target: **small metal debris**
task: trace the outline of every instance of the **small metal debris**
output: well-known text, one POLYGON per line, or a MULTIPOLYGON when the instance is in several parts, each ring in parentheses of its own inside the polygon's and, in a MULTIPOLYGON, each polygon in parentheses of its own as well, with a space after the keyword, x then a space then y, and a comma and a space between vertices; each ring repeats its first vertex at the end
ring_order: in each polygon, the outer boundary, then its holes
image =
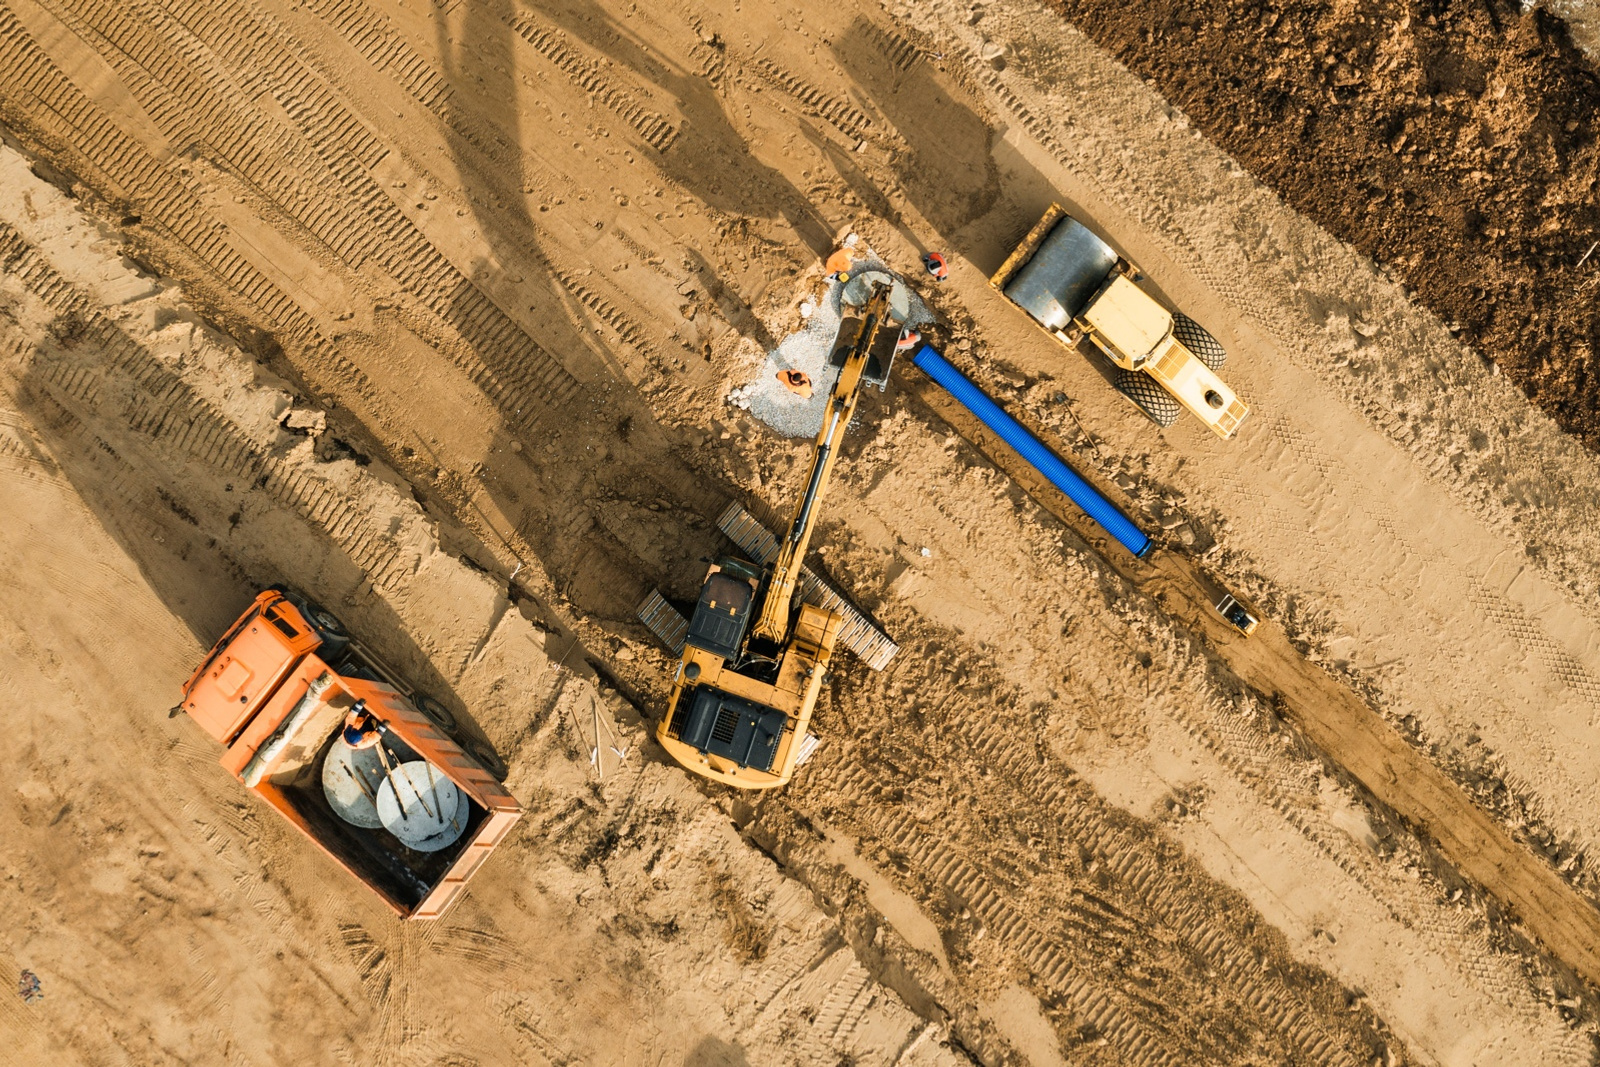
POLYGON ((32 971, 25 969, 20 972, 18 990, 19 994, 26 1003, 34 1003, 43 999, 43 995, 39 979, 32 971))

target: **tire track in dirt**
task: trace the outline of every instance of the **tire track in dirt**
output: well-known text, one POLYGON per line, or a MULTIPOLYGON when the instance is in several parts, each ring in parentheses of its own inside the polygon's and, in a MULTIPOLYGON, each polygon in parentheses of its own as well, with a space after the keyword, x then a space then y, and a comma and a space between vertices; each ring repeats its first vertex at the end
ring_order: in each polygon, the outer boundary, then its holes
MULTIPOLYGON (((1116 879, 1111 890, 1077 886, 1071 894, 1053 893, 1044 909, 1060 934, 1045 935, 1006 903, 1017 891, 999 889, 953 845, 939 840, 937 819, 927 830, 910 813, 895 814, 903 799, 852 759, 823 762, 806 781, 805 798, 826 785, 822 804, 867 827, 886 847, 914 858, 929 882, 946 885, 1042 980, 1070 997, 1084 1021, 1113 1038, 1127 1056, 1178 1055, 1178 1062, 1190 1062, 1201 1053, 1163 1025, 1149 1032, 1137 1021, 1149 994, 1118 972, 1101 972, 1102 962, 1148 940, 1154 922, 1174 935, 1220 977, 1226 996, 1256 1015, 1265 1031, 1274 1032, 1312 1062, 1353 1067, 1360 1062, 1350 1050, 1366 1043, 1347 1031, 1336 1037, 1314 1018, 1319 1013, 1273 972, 1284 963, 1277 955, 1245 941, 1210 916, 1216 890, 1172 860, 1160 864, 1150 857, 1165 851, 1148 832, 1133 841, 1127 817, 1114 819, 1071 770, 1017 743, 1016 734, 1027 727, 994 718, 994 712, 954 694, 920 717, 943 725, 963 742, 961 757, 976 767, 1005 768, 1005 773, 981 779, 982 806, 1004 808, 1013 822, 1056 826, 1077 850, 1099 861, 1116 879)), ((889 763, 916 758, 882 736, 861 739, 889 763)), ((906 680, 883 679, 873 702, 888 707, 906 680)), ((1168 993, 1158 1003, 1199 1002, 1199 996, 1168 993)), ((969 677, 963 688, 982 684, 969 677)))
MULTIPOLYGON (((1101 976, 1084 974, 1082 964, 1064 955, 1065 945, 1053 941, 1004 901, 1006 896, 987 878, 947 844, 921 830, 909 816, 887 821, 879 831, 884 845, 921 867, 930 883, 943 886, 991 931, 1005 952, 1012 953, 1044 985, 1065 997, 1088 1032, 1107 1036, 1123 1058, 1142 1067, 1197 1062, 1201 1057, 1169 1028, 1157 1026, 1136 1011, 1140 1007, 1127 990, 1112 988, 1109 996, 1101 976)), ((854 801, 867 811, 883 805, 886 798, 869 784, 863 785, 858 767, 842 766, 838 772, 846 779, 837 785, 840 798, 854 801)))
POLYGON ((678 128, 666 118, 642 104, 626 89, 611 84, 598 65, 583 55, 568 41, 565 32, 549 25, 532 12, 524 10, 509 20, 510 27, 524 40, 580 89, 617 114, 635 130, 644 141, 660 153, 671 148, 678 135, 678 128))
POLYGON ((1375 712, 1345 686, 1303 658, 1270 620, 1247 643, 1231 639, 1223 624, 1211 616, 1198 565, 1170 552, 1159 552, 1148 561, 1136 561, 1106 544, 1104 533, 1059 498, 1036 473, 991 443, 992 439, 929 382, 910 381, 904 385, 1046 509, 1085 539, 1110 568, 1147 593, 1165 593, 1164 610, 1208 639, 1220 659, 1257 691, 1277 694, 1289 716, 1321 751, 1356 779, 1373 796, 1436 839, 1456 868, 1514 910, 1549 952, 1595 983, 1600 980, 1600 912, 1568 886, 1551 866, 1517 844, 1442 771, 1414 750, 1375 712))
POLYGON ((859 138, 866 136, 873 126, 872 119, 848 102, 830 95, 778 65, 767 57, 758 57, 753 67, 772 84, 787 93, 804 107, 808 113, 826 120, 848 137, 859 138))
POLYGON ((205 401, 194 396, 180 378, 100 313, 92 301, 45 262, 9 225, 0 222, 0 268, 17 277, 60 315, 76 317, 82 338, 107 356, 103 365, 79 366, 74 360, 36 356, 39 369, 55 389, 90 410, 99 408, 103 389, 114 373, 138 390, 119 401, 123 416, 134 431, 174 448, 201 463, 234 475, 247 484, 256 484, 282 504, 324 530, 381 588, 391 588, 415 567, 415 559, 391 539, 361 528, 360 514, 339 491, 307 469, 292 467, 266 453, 238 431, 233 422, 205 401))
MULTIPOLYGON (((547 407, 569 402, 582 388, 561 363, 539 346, 468 279, 448 263, 397 209, 390 197, 350 155, 311 140, 348 199, 344 210, 329 216, 345 233, 318 234, 330 247, 362 247, 464 341, 465 347, 439 337, 439 329, 425 330, 508 416, 530 427, 547 407)), ((124 135, 122 154, 133 158, 120 184, 130 198, 161 221, 186 249, 227 282, 227 289, 250 300, 280 330, 324 352, 334 348, 322 340, 309 314, 199 221, 211 216, 204 205, 124 135)), ((175 60, 166 63, 179 85, 134 79, 133 89, 146 88, 154 112, 228 116, 235 111, 188 79, 186 65, 175 60), (171 109, 161 107, 164 94, 181 90, 185 81, 194 89, 190 98, 171 109)), ((253 130, 228 130, 225 124, 209 141, 227 154, 261 191, 284 188, 284 172, 269 164, 264 174, 258 168, 275 155, 252 147, 253 130)), ((26 49, 26 57, 59 95, 72 99, 78 112, 88 110, 109 133, 114 129, 36 47, 26 49)), ((108 13, 107 30, 125 26, 132 36, 132 25, 116 8, 108 13)), ((106 154, 104 146, 76 146, 85 159, 106 154)), ((295 207, 271 200, 293 218, 295 207)), ((16 23, 17 35, 31 41, 16 23)), ((0 34, 11 28, 0 22, 0 34)))

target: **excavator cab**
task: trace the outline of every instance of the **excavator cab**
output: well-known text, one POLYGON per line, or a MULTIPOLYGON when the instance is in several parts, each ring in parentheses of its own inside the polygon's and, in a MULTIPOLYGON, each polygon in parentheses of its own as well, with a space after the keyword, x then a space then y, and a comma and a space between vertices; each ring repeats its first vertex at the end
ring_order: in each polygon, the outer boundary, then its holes
POLYGON ((724 558, 711 568, 690 621, 686 643, 726 659, 735 659, 743 647, 761 575, 754 567, 742 561, 724 558))

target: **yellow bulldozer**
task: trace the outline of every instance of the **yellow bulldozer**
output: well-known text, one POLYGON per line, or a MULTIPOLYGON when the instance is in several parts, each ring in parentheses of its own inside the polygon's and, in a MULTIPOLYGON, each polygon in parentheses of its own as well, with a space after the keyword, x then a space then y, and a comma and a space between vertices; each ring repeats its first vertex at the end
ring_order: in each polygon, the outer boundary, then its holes
POLYGON ((807 730, 836 645, 844 642, 876 670, 887 664, 898 648, 871 620, 819 580, 803 564, 828 483, 864 384, 885 384, 903 331, 901 284, 883 271, 858 280, 854 290, 869 295, 854 309, 847 303, 831 359, 839 373, 827 400, 804 490, 781 543, 735 503, 724 514, 719 525, 752 558, 722 557, 710 566, 691 617, 686 620, 654 590, 637 609, 640 619, 679 655, 669 705, 655 735, 667 753, 685 768, 714 781, 742 789, 772 789, 786 784, 815 741, 807 730))
POLYGON ((1116 365, 1114 386, 1160 427, 1170 426, 1186 408, 1221 438, 1233 437, 1250 408, 1217 374, 1227 357, 1224 348, 1203 327, 1185 315, 1165 308, 1137 284, 1141 272, 1058 205, 1052 205, 989 281, 1008 300, 1026 311, 1045 331, 1070 348, 1086 338, 1116 365))

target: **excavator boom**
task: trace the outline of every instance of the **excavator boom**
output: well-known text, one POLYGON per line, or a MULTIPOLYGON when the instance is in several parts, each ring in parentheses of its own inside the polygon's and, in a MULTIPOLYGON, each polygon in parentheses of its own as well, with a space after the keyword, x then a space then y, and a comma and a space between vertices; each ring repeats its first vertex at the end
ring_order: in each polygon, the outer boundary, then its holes
POLYGON ((891 300, 897 290, 904 305, 904 288, 884 271, 875 276, 856 280, 862 302, 849 299, 830 363, 840 369, 823 414, 805 487, 788 529, 772 554, 773 568, 725 556, 711 565, 694 612, 681 631, 681 653, 666 714, 657 728, 656 737, 671 757, 695 773, 740 789, 773 789, 788 782, 803 755, 806 731, 846 617, 842 611, 797 600, 796 591, 805 573, 802 564, 832 472, 864 383, 886 383, 905 314, 896 314, 891 300))
POLYGON ((816 442, 805 490, 800 499, 774 566, 763 608, 751 634, 754 638, 780 643, 788 633, 795 589, 818 513, 818 504, 826 488, 845 434, 853 418, 861 390, 863 373, 878 338, 880 327, 890 326, 891 342, 898 340, 899 326, 888 322, 888 287, 883 287, 871 297, 859 320, 846 320, 846 328, 854 321, 858 326, 832 391, 816 442))

